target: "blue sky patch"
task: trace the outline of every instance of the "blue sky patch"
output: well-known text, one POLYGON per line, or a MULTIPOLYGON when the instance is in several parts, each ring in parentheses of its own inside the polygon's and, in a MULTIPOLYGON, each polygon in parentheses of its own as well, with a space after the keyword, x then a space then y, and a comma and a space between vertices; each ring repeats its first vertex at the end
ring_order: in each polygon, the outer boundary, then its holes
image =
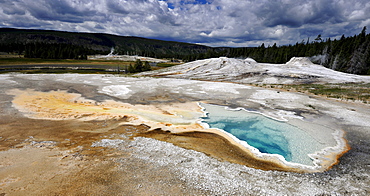
POLYGON ((176 8, 175 7, 173 3, 168 3, 167 1, 168 7, 168 8, 172 9, 176 8))
MULTIPOLYGON (((199 4, 210 4, 213 2, 209 0, 182 0, 178 3, 181 5, 185 5, 192 4, 194 5, 199 4)), ((167 1, 169 0, 162 0, 166 2, 167 2, 168 5, 168 8, 173 9, 176 7, 176 3, 172 3, 167 1)))

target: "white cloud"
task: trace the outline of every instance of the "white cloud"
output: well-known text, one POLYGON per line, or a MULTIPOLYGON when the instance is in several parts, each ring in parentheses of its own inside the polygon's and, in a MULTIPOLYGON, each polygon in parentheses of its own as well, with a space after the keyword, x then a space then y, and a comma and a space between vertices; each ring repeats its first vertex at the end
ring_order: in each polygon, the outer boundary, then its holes
POLYGON ((365 26, 370 27, 370 18, 366 20, 365 20, 360 23, 359 27, 364 27, 365 26))
POLYGON ((41 0, 0 0, 0 26, 5 27, 52 29, 56 30, 99 32, 173 40, 201 43, 213 46, 220 46, 224 44, 228 46, 254 46, 263 43, 292 44, 308 37, 314 37, 321 33, 323 37, 358 34, 362 29, 361 25, 368 25, 370 16, 370 3, 366 0, 345 1, 341 0, 329 0, 324 2, 320 0, 278 0, 274 1, 264 0, 247 0, 243 1, 227 0, 209 0, 205 3, 199 3, 195 0, 63 0, 57 1, 41 0))

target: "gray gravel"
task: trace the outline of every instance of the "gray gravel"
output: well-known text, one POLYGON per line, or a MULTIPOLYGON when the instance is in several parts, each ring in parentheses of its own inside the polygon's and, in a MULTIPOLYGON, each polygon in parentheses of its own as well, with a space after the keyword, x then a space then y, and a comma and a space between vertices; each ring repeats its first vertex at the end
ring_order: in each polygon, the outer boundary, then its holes
MULTIPOLYGON (((368 195, 370 192, 369 181, 370 177, 368 172, 362 172, 352 169, 352 173, 341 173, 329 172, 313 174, 300 174, 287 172, 269 171, 264 171, 226 162, 223 162, 207 156, 203 153, 192 150, 187 150, 173 145, 173 144, 148 138, 137 137, 132 141, 116 139, 115 140, 105 139, 94 143, 93 146, 110 147, 125 151, 129 150, 132 154, 131 156, 142 160, 153 165, 153 169, 164 167, 168 168, 178 178, 185 182, 187 186, 202 190, 210 193, 210 195, 368 195)), ((118 161, 123 162, 127 160, 123 159, 118 161)))

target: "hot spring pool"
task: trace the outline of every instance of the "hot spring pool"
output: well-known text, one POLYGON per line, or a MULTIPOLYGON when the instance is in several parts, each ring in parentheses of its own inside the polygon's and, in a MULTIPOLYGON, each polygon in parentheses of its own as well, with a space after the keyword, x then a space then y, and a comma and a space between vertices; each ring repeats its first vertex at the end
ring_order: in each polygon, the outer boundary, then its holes
POLYGON ((279 155, 281 155, 286 161, 296 163, 312 166, 314 165, 309 155, 321 150, 327 146, 324 145, 309 133, 298 127, 285 122, 276 120, 254 112, 250 112, 243 109, 233 110, 228 109, 222 106, 201 103, 201 104, 208 116, 202 118, 202 122, 207 124, 211 128, 217 128, 229 133, 234 136, 245 146, 256 148, 261 153, 279 155))

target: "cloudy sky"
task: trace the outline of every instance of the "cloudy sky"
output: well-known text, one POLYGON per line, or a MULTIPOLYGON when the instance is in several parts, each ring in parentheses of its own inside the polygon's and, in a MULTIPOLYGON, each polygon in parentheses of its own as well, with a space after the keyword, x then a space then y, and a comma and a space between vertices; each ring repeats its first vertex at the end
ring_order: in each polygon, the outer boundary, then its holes
POLYGON ((80 32, 94 32, 143 37, 203 44, 210 46, 228 46, 235 47, 256 46, 261 44, 270 45, 277 43, 278 45, 293 44, 309 37, 313 41, 319 33, 324 38, 338 38, 342 35, 349 36, 359 34, 364 26, 370 27, 370 0, 364 0, 0 0, 0 27, 58 30, 80 32))

